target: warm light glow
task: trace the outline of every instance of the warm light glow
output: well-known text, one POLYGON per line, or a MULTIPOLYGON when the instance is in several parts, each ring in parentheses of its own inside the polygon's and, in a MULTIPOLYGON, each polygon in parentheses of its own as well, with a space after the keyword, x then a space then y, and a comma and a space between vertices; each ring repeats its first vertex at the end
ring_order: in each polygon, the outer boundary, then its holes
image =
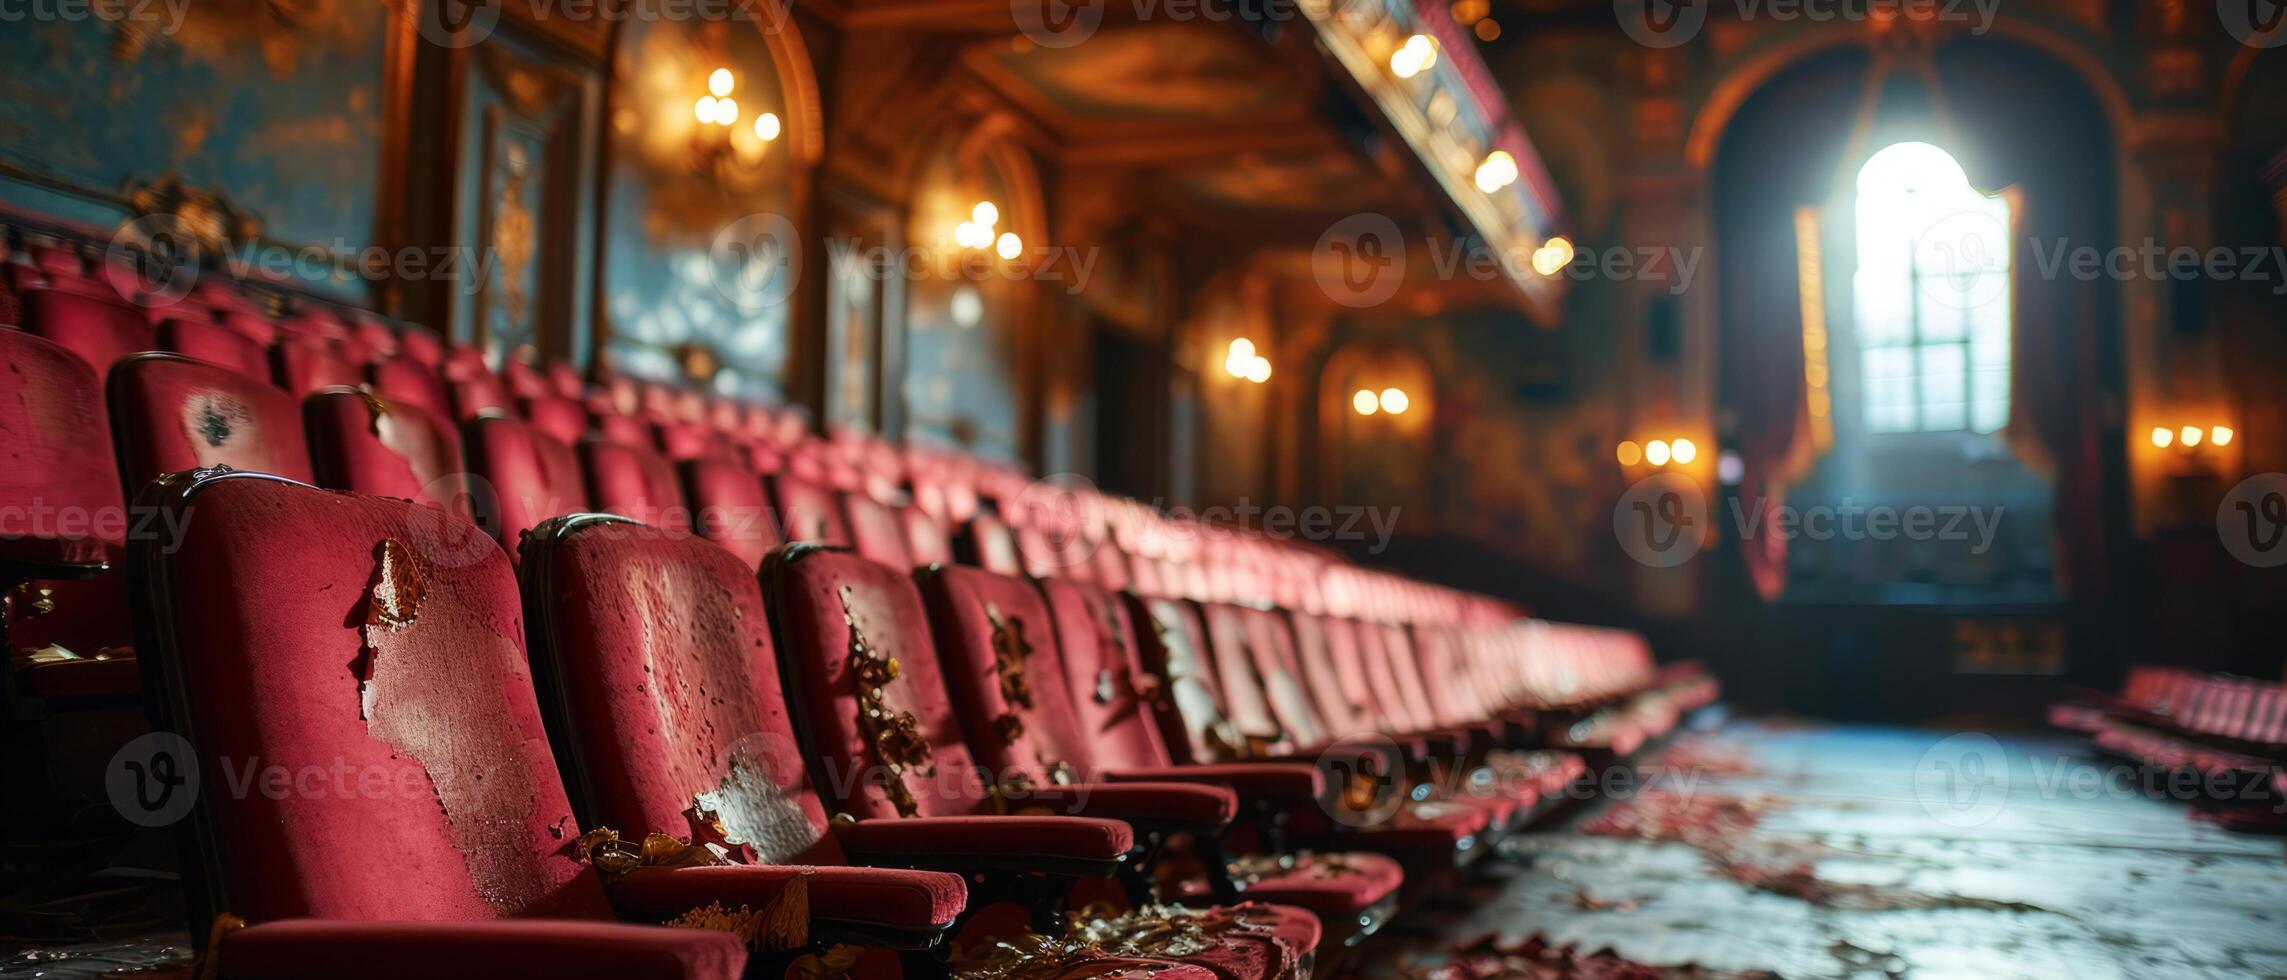
POLYGON ((1575 253, 1573 245, 1564 236, 1556 236, 1549 239, 1533 253, 1532 262, 1535 271, 1544 276, 1551 276, 1564 268, 1573 260, 1575 253))
POLYGON ((2231 442, 2235 434, 2233 429, 2227 426, 2212 426, 2209 431, 2209 440, 2212 445, 2220 447, 2227 445, 2231 442))
POLYGON ((782 133, 782 122, 774 113, 765 112, 756 117, 754 128, 756 136, 766 142, 774 140, 782 133))
POLYGON ((1436 40, 1424 34, 1414 34, 1396 51, 1390 57, 1390 66, 1393 74, 1402 79, 1409 79, 1435 65, 1437 58, 1436 40))
POLYGON ((1497 40, 1501 35, 1501 28, 1498 22, 1488 17, 1474 25, 1473 32, 1480 41, 1489 42, 1497 40))
POLYGON ((2182 426, 2178 434, 2178 441, 2186 447, 2195 447, 2201 443, 2204 434, 2198 426, 2182 426))
POLYGON ((1022 244, 1019 236, 1012 232, 1000 234, 996 243, 996 252, 1001 258, 1014 260, 1022 253, 1022 244))
POLYGON ((724 126, 728 126, 736 123, 740 114, 738 104, 735 99, 725 97, 718 100, 716 106, 716 122, 724 126))
POLYGON ((965 220, 956 226, 953 236, 955 243, 964 247, 976 247, 978 234, 980 230, 976 224, 965 220))
POLYGON ((980 201, 973 207, 971 218, 977 224, 989 229, 996 225, 999 217, 999 213, 996 205, 989 201, 980 201))
POLYGON ((1696 459, 1696 445, 1689 439, 1680 438, 1673 441, 1670 451, 1672 460, 1679 465, 1689 464, 1696 459))
POLYGON ((1380 392, 1379 401, 1381 409, 1388 414, 1394 415, 1403 414, 1410 406, 1410 397, 1401 389, 1393 387, 1384 389, 1380 392))
POLYGON ((1645 459, 1654 466, 1665 466, 1671 458, 1669 444, 1662 440, 1652 440, 1645 446, 1645 459))
POLYGON ((1228 346, 1226 359, 1223 366, 1232 377, 1246 378, 1253 362, 1256 358, 1256 347, 1249 338, 1241 337, 1232 340, 1228 346))
POLYGON ((1367 389, 1360 389, 1354 393, 1352 400, 1353 409, 1361 416, 1372 416, 1378 411, 1378 401, 1374 392, 1367 389))
POLYGON ((1256 356, 1248 366, 1245 376, 1248 380, 1259 384, 1267 381, 1271 375, 1272 369, 1270 362, 1264 357, 1256 356))
POLYGON ((697 121, 703 124, 712 124, 716 117, 718 99, 713 96, 703 96, 695 102, 694 112, 697 121))
POLYGON ((1487 156, 1476 169, 1474 176, 1475 183, 1480 192, 1489 193, 1497 191, 1511 184, 1518 178, 1519 172, 1513 157, 1505 151, 1497 150, 1487 156))
POLYGON ((710 74, 707 85, 710 93, 717 97, 724 97, 730 95, 734 88, 735 80, 732 72, 727 68, 717 68, 710 74))
POLYGON ((2150 437, 2153 445, 2160 448, 2166 448, 2174 442, 2174 433, 2166 427, 2156 427, 2152 429, 2150 437))
POLYGON ((1629 440, 1620 443, 1617 448, 1617 460, 1623 466, 1635 466, 1643 460, 1643 450, 1636 442, 1629 440))

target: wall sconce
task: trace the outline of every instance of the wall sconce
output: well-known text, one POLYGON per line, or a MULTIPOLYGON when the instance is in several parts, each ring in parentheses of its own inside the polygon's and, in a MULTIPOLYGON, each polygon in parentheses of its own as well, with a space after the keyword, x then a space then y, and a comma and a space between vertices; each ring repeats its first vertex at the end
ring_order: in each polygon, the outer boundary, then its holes
POLYGON ((1409 79, 1434 66, 1438 58, 1437 42, 1427 34, 1412 34, 1390 57, 1389 63, 1392 73, 1401 79, 1409 79))
POLYGON ((1643 462, 1655 467, 1663 467, 1672 464, 1679 465, 1690 465, 1697 457, 1697 446, 1691 439, 1679 437, 1671 440, 1655 439, 1641 445, 1632 440, 1621 442, 1616 451, 1616 458, 1623 467, 1633 467, 1643 462))
POLYGON ((1356 391, 1352 398, 1352 407, 1360 416, 1371 416, 1378 413, 1392 416, 1403 415, 1410 407, 1410 397, 1402 388, 1390 387, 1377 392, 1371 389, 1362 388, 1356 391))
POLYGON ((1230 342, 1224 364, 1227 374, 1259 384, 1266 382, 1271 374, 1271 366, 1267 358, 1260 356, 1251 340, 1241 337, 1230 342))
POLYGON ((2194 425, 2184 425, 2174 429, 2164 426, 2155 426, 2150 433, 2151 444, 2158 448, 2166 449, 2174 445, 2183 456, 2194 456, 2203 442, 2212 447, 2221 447, 2229 445, 2237 435, 2231 427, 2222 425, 2211 425, 2205 428, 2194 425))
POLYGON ((997 223, 1000 216, 998 207, 990 201, 979 201, 972 209, 970 219, 956 226, 953 235, 955 243, 965 248, 978 249, 991 248, 1001 259, 1012 260, 1022 254, 1023 245, 1020 237, 1015 232, 997 232, 997 223))
POLYGON ((727 163, 750 165, 760 160, 765 147, 780 136, 784 125, 776 113, 764 112, 754 118, 752 125, 753 142, 745 142, 734 129, 741 118, 741 108, 733 95, 736 85, 735 74, 726 67, 717 67, 707 77, 707 94, 698 98, 693 105, 693 113, 698 125, 693 138, 693 167, 703 172, 719 172, 727 163))

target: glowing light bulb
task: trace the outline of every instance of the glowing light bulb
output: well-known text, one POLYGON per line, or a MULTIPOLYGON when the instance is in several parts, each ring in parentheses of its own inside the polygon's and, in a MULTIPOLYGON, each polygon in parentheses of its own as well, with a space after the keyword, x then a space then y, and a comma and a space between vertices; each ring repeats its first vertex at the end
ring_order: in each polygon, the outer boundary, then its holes
POLYGON ((1257 349, 1250 339, 1243 337, 1232 339, 1228 345, 1228 354, 1231 359, 1242 363, 1251 359, 1257 354, 1257 349))
POLYGON ((1390 66, 1393 74, 1402 79, 1409 79, 1434 66, 1437 59, 1437 50, 1435 40, 1425 34, 1413 34, 1390 58, 1390 66))
POLYGON ((1273 371, 1269 360, 1258 355, 1249 363, 1245 377, 1250 381, 1259 384, 1267 381, 1273 371))
POLYGON ((732 72, 727 68, 717 68, 709 76, 707 85, 710 93, 718 98, 730 95, 734 87, 735 79, 732 72))
POLYGON ((964 221, 956 226, 953 236, 955 243, 964 247, 974 247, 978 231, 977 226, 972 222, 964 221))
POLYGON ((1669 445, 1664 440, 1652 440, 1645 446, 1645 458, 1653 466, 1665 466, 1671 458, 1669 445))
POLYGON ((1367 389, 1360 389, 1354 393, 1352 400, 1353 409, 1361 416, 1370 416, 1376 413, 1378 409, 1378 401, 1374 392, 1367 389))
POLYGON ((713 96, 703 96, 696 101, 694 108, 695 118, 702 124, 712 124, 716 117, 718 99, 713 96))
POLYGON ((1643 458, 1642 446, 1631 440, 1619 442, 1616 453, 1618 462, 1623 466, 1634 466, 1641 462, 1643 458))
POLYGON ((1001 258, 1012 260, 1018 257, 1022 251, 1022 244, 1020 238, 1013 232, 1000 234, 996 243, 996 252, 1001 258))
POLYGON ((2220 425, 2211 427, 2209 431, 2209 441, 2212 445, 2220 447, 2227 445, 2231 442, 2235 434, 2232 428, 2220 425))
POLYGON ((739 119, 739 108, 735 99, 725 97, 718 100, 716 104, 716 122, 721 125, 728 126, 733 124, 739 119))
POLYGON ((1382 390, 1379 397, 1380 406, 1384 412, 1393 415, 1403 414, 1410 406, 1410 398, 1402 389, 1391 387, 1382 390))
POLYGON ((2181 444, 2187 447, 2193 447, 2199 445, 2204 434, 2198 426, 2182 426, 2178 434, 2178 439, 2181 444))
POLYGON ((2166 427, 2155 426, 2151 431, 2150 438, 2154 447, 2165 448, 2173 444, 2174 438, 2174 433, 2166 427))
POLYGON ((1679 465, 1692 463, 1696 457, 1696 445, 1689 439, 1680 438, 1672 441, 1670 450, 1673 461, 1679 465))
POLYGON ((766 142, 774 140, 782 133, 782 122, 775 113, 764 112, 756 117, 754 127, 755 135, 760 139, 766 142))
POLYGON ((972 219, 976 224, 988 228, 994 227, 998 222, 999 213, 996 205, 989 201, 979 201, 972 210, 972 219))
POLYGON ((1496 150, 1487 156, 1478 166, 1474 175, 1475 184, 1481 192, 1491 193, 1509 185, 1517 179, 1519 172, 1513 157, 1505 151, 1496 150))

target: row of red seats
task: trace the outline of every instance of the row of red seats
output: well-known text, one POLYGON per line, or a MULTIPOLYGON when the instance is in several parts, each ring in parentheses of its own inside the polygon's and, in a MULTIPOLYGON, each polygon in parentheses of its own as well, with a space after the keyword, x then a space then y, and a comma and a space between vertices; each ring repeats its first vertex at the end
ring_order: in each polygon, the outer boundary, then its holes
POLYGON ((2052 724, 2090 734, 2098 746, 2156 766, 2215 774, 2236 772, 2273 773, 2287 757, 2287 685, 2242 677, 2212 674, 2169 665, 2139 664, 2131 667, 2118 695, 2093 694, 2052 706, 2049 716, 2052 724))
MULTIPOLYGON (((427 506, 317 494, 273 480, 177 479, 184 498, 154 512, 168 529, 208 492, 257 500, 209 525, 214 507, 167 535, 12 535, 0 558, 18 578, 99 572, 133 536, 142 572, 187 561, 218 562, 148 594, 161 608, 132 620, 163 656, 145 670, 161 699, 206 683, 208 657, 271 666, 241 648, 276 649, 281 666, 358 639, 360 655, 293 673, 290 693, 250 676, 206 709, 277 754, 312 717, 284 705, 324 703, 311 685, 349 669, 359 696, 356 731, 317 743, 371 747, 372 678, 397 627, 369 596, 363 625, 327 606, 341 582, 297 579, 309 553, 362 556, 365 572, 318 560, 363 589, 378 582, 426 594, 520 554, 528 584, 537 574, 530 544, 590 533, 619 564, 597 589, 620 615, 561 629, 563 592, 525 589, 535 655, 628 629, 646 676, 625 687, 656 703, 617 704, 614 687, 580 695, 589 673, 537 660, 540 701, 582 825, 599 824, 596 783, 648 777, 591 776, 576 744, 611 718, 606 747, 665 737, 677 787, 652 802, 714 813, 679 827, 655 806, 625 825, 708 839, 716 823, 785 826, 787 796, 808 787, 855 817, 964 816, 1012 804, 1010 773, 1050 810, 1083 805, 1045 789, 1071 777, 1151 775, 1212 786, 1128 792, 1131 829, 1186 827, 1208 873, 1169 877, 1160 893, 1190 898, 1270 897, 1307 909, 1347 939, 1380 923, 1403 879, 1417 890, 1538 809, 1583 769, 1579 757, 1541 748, 1558 743, 1625 753, 1633 745, 1600 729, 1618 717, 1637 742, 1671 727, 1677 708, 1713 691, 1703 674, 1655 671, 1633 635, 1525 622, 1504 605, 1349 566, 1313 549, 1166 518, 1132 501, 1049 484, 947 452, 897 448, 859 436, 820 440, 723 403, 642 385, 529 388, 506 410, 482 391, 514 388, 515 366, 497 376, 449 349, 425 366, 445 396, 420 404, 414 370, 383 374, 426 334, 398 331, 395 357, 366 342, 363 386, 320 385, 297 404, 289 377, 176 354, 141 353, 125 307, 64 279, 51 260, 18 296, 26 333, 0 332, 18 398, 0 405, 20 468, 0 479, 5 500, 103 508, 161 475, 223 465, 427 506), (998 776, 933 784, 943 799, 864 796, 876 783, 830 789, 831 775, 887 766, 881 751, 964 744, 998 776), (715 712, 742 683, 762 684, 766 665, 826 704, 777 706, 774 688, 731 717, 715 712), (661 659, 710 647, 659 640, 692 632, 769 664, 718 659, 660 676, 661 659), (364 506, 392 533, 330 542, 320 513, 364 506), (733 743, 773 749, 768 782, 735 769, 733 743), (779 586, 767 615, 737 598, 760 568, 779 586), (1356 754, 1331 791, 1308 763, 1356 754), (853 678, 885 670, 914 682, 852 691, 853 678), (594 508, 657 526, 652 529, 566 516, 594 508), (1251 816, 1237 833, 1221 831, 1225 796, 1251 816), (854 546, 854 556, 779 544, 788 539, 854 546), (178 650, 186 628, 209 637, 211 654, 178 650), (1292 843, 1359 848, 1348 855, 1294 854, 1292 843), (871 703, 876 729, 833 727, 871 703), (125 336, 124 357, 105 363, 99 339, 125 336), (680 563, 711 568, 712 583, 669 574, 680 563), (109 416, 96 407, 98 366, 108 371, 109 416), (263 623, 289 623, 282 638, 247 639, 263 623), (803 729, 791 739, 766 730, 774 717, 803 729), (567 404, 579 406, 586 434, 569 432, 567 404), (267 519, 289 527, 286 538, 254 531, 267 519), (276 590, 239 582, 282 575, 276 590), (772 659, 763 622, 781 631, 772 659), (924 565, 919 594, 903 573, 924 565)), ((984 829, 859 822, 833 838, 892 854, 974 845, 984 829)), ((522 723, 518 705, 470 701, 460 673, 419 688, 427 707, 522 723)), ((353 361, 343 338, 284 328, 267 353, 310 339, 353 361)), ((272 869, 279 895, 303 895, 318 864, 272 869)), ((244 906, 228 891, 229 908, 321 916, 376 906, 244 906)), ((482 640, 469 624, 513 622, 495 612, 451 617, 453 641, 482 640)), ((198 731, 197 706, 166 700, 182 730, 198 731)), ((522 676, 472 686, 516 701, 522 676)), ((245 337, 216 293, 211 321, 245 337)), ((1307 950, 1296 934, 1248 949, 1307 950)), ((206 854, 224 879, 242 857, 206 854)), ((354 806, 314 820, 357 826, 354 806)), ((1292 932, 1289 916, 1254 912, 1292 932)))

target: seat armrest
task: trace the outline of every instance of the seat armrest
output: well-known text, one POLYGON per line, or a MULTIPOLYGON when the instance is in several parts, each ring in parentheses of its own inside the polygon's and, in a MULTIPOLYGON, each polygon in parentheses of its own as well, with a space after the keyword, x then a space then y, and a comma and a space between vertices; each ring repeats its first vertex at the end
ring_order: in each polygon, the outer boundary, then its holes
POLYGON ((1191 782, 1122 782, 1114 783, 1086 783, 1058 786, 1045 786, 1003 791, 1009 810, 1020 815, 1039 813, 1112 819, 1163 832, 1206 833, 1220 832, 1238 813, 1238 796, 1228 788, 1191 782))
POLYGON ((1132 828, 1120 821, 1086 817, 1009 815, 1003 816, 932 817, 867 820, 837 827, 837 836, 844 850, 863 863, 949 871, 962 874, 985 872, 1035 872, 1072 877, 1105 877, 1115 873, 1135 842, 1132 828))
POLYGON ((777 904, 797 879, 802 883, 798 900, 806 909, 812 930, 854 935, 867 944, 926 947, 956 920, 966 905, 967 891, 960 876, 929 871, 862 867, 754 866, 639 867, 607 882, 607 894, 616 912, 623 918, 661 923, 716 902, 730 910, 743 906, 762 911, 777 904))
POLYGON ((230 980, 295 980, 320 975, 341 980, 386 980, 414 976, 451 980, 495 980, 509 976, 604 976, 658 980, 738 980, 749 956, 743 942, 729 933, 599 921, 506 919, 477 921, 387 922, 291 918, 228 931, 213 952, 221 976, 230 980))
POLYGON ((1206 764, 1107 773, 1104 778, 1110 782, 1191 783, 1228 787, 1243 803, 1281 805, 1315 803, 1323 792, 1324 782, 1319 769, 1306 759, 1284 762, 1265 762, 1206 764))

